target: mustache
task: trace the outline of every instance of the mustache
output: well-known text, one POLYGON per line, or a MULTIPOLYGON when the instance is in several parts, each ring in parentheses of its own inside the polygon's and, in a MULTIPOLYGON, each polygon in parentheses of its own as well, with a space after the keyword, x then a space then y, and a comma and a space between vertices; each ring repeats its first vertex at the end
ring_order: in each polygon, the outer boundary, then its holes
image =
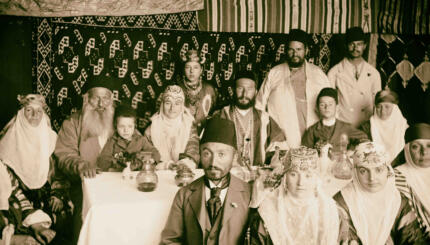
POLYGON ((211 166, 205 169, 206 170, 210 170, 208 171, 212 170, 216 170, 221 171, 223 170, 215 166, 211 166))

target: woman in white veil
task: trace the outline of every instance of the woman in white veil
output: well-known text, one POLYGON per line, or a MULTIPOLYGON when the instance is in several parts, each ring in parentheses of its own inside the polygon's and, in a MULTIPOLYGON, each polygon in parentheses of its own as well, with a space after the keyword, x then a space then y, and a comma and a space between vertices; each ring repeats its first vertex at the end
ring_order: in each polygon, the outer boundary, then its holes
POLYGON ((393 170, 388 160, 387 153, 383 147, 372 142, 366 142, 358 145, 355 150, 353 157, 353 181, 336 194, 334 198, 338 204, 341 217, 341 222, 340 243, 345 244, 381 245, 390 244, 424 244, 425 239, 420 231, 416 217, 407 201, 396 188, 394 174, 393 170))
POLYGON ((249 226, 246 240, 248 244, 273 244, 277 245, 310 244, 316 244, 327 245, 336 244, 338 239, 339 225, 338 211, 334 200, 321 191, 320 186, 318 162, 318 155, 316 150, 302 146, 302 147, 291 149, 287 155, 283 168, 281 177, 280 185, 272 190, 263 187, 261 180, 257 180, 253 192, 253 199, 250 206, 255 209, 250 216, 249 226))

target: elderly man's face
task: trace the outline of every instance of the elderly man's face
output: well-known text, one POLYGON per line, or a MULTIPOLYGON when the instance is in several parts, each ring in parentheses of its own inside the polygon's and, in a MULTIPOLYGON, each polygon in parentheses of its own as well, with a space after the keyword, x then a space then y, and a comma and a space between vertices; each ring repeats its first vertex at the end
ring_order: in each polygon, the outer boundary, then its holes
POLYGON ((256 87, 255 81, 252 80, 248 78, 241 78, 236 81, 235 98, 235 103, 238 108, 243 109, 247 109, 253 106, 255 101, 256 87))
POLYGON ((307 49, 305 45, 301 42, 295 41, 291 41, 288 43, 287 52, 287 61, 289 66, 292 67, 298 67, 302 66, 305 60, 305 57, 307 49))
POLYGON ((94 87, 96 88, 92 88, 89 92, 88 99, 89 104, 96 110, 100 112, 102 112, 112 105, 113 102, 112 93, 109 89, 104 88, 100 87, 94 87))
POLYGON ((386 166, 382 166, 371 168, 369 168, 361 166, 356 168, 355 171, 357 171, 357 176, 359 183, 365 191, 369 192, 374 193, 381 191, 385 186, 386 183, 388 179, 388 169, 386 166))
POLYGON ((235 154, 235 149, 231 146, 226 144, 215 142, 209 142, 201 145, 201 161, 205 174, 207 178, 213 181, 218 181, 227 175, 232 167, 233 162, 235 154))
POLYGON ((39 125, 43 116, 44 111, 41 105, 37 104, 30 104, 24 107, 24 116, 31 126, 36 127, 39 125))
POLYGON ((364 41, 360 40, 361 41, 353 41, 347 44, 347 50, 350 57, 351 58, 357 58, 362 57, 363 54, 366 48, 366 44, 364 41))
POLYGON ((430 167, 430 139, 418 139, 411 142, 410 143, 410 151, 411 157, 414 163, 420 167, 425 168, 430 167))

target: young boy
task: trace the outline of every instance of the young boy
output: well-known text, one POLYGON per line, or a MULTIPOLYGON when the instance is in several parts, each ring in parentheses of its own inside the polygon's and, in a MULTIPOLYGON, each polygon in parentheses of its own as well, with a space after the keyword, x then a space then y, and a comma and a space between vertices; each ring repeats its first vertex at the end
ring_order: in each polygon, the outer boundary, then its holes
POLYGON ((118 159, 114 156, 120 153, 124 155, 134 154, 143 151, 152 152, 153 159, 157 162, 160 160, 160 155, 156 148, 152 146, 144 136, 143 137, 136 128, 136 114, 135 110, 128 106, 119 105, 115 110, 114 119, 115 132, 106 143, 100 155, 97 160, 97 167, 104 171, 121 171, 126 166, 118 164, 118 159))
POLYGON ((317 143, 329 143, 335 147, 339 145, 342 134, 347 134, 349 141, 353 146, 368 139, 365 133, 353 127, 348 123, 336 119, 336 114, 338 106, 338 97, 337 90, 327 87, 322 89, 317 97, 317 110, 320 116, 320 120, 306 130, 302 138, 301 144, 314 149, 317 143))

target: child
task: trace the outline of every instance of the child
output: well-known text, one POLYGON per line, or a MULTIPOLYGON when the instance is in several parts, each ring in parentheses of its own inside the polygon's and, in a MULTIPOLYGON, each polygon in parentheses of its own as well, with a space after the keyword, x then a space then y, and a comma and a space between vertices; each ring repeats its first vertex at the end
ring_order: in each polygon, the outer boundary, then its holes
POLYGON ((336 118, 338 99, 337 90, 327 87, 322 89, 317 97, 317 110, 320 116, 320 120, 306 130, 302 138, 302 145, 312 148, 315 148, 315 144, 329 143, 336 147, 340 142, 342 134, 346 134, 349 138, 349 142, 355 145, 364 141, 367 141, 367 136, 361 131, 351 126, 350 124, 337 119, 336 118))
POLYGON ((156 149, 156 148, 151 145, 146 138, 142 136, 136 128, 136 112, 131 107, 120 105, 115 109, 114 120, 115 133, 110 137, 97 160, 97 167, 104 171, 122 171, 125 165, 118 164, 118 156, 121 155, 125 157, 129 156, 142 151, 152 152, 152 157, 156 162, 160 161, 160 155, 156 149))

